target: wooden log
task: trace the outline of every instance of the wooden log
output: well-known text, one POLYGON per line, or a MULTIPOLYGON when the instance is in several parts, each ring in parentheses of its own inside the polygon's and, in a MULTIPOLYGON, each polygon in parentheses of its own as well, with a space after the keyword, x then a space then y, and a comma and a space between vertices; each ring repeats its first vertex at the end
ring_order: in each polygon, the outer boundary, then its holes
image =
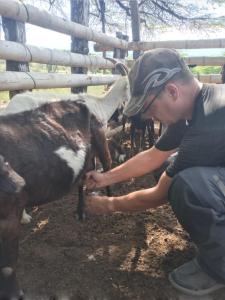
POLYGON ((83 66, 89 68, 113 68, 114 64, 110 61, 99 56, 89 55, 85 55, 72 53, 68 51, 54 50, 47 48, 42 48, 34 46, 28 45, 24 45, 20 43, 12 42, 8 41, 4 41, 0 40, 0 59, 17 61, 26 62, 33 62, 53 65, 74 66, 83 66))
POLYGON ((96 85, 101 85, 110 84, 120 77, 119 75, 102 75, 102 76, 82 74, 57 74, 53 73, 19 72, 13 72, 8 71, 0 73, 0 91, 8 90, 27 89, 35 89, 58 88, 63 88, 75 86, 96 85))
POLYGON ((202 56, 204 57, 186 57, 184 58, 187 64, 191 65, 208 66, 223 66, 221 65, 225 64, 225 56, 214 57, 210 57, 204 56, 206 57, 202 56))
POLYGON ((221 74, 199 74, 197 75, 194 76, 201 82, 204 83, 218 83, 216 84, 222 83, 222 81, 221 74))
MULTIPOLYGON (((188 65, 211 66, 222 66, 224 63, 225 65, 225 56, 210 57, 206 56, 201 56, 203 57, 184 57, 184 59, 188 65)), ((134 60, 126 60, 126 63, 129 68, 131 68, 134 62, 134 60)))
MULTIPOLYGON (((213 48, 225 48, 225 39, 200 39, 198 40, 186 40, 158 41, 144 42, 146 41, 140 42, 129 42, 127 46, 128 50, 145 51, 157 48, 165 48, 186 49, 192 49, 213 48)), ((96 52, 107 51, 113 51, 112 47, 106 46, 108 45, 103 46, 101 46, 105 44, 102 43, 102 45, 98 44, 94 44, 94 49, 96 52)))

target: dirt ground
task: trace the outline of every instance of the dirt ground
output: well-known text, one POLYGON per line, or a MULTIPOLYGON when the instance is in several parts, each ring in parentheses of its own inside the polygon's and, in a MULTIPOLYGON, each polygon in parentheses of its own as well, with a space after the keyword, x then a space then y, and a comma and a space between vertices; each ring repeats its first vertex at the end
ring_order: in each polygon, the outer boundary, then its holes
MULTIPOLYGON (((82 222, 76 220, 75 213, 77 198, 76 189, 71 194, 58 201, 33 209, 31 213, 33 218, 32 222, 27 225, 23 225, 20 242, 20 254, 17 272, 19 281, 26 294, 26 299, 35 300, 49 299, 54 300, 117 300, 121 299, 125 300, 178 299, 177 294, 168 282, 167 275, 176 267, 194 256, 194 250, 187 235, 181 228, 174 217, 170 207, 166 206, 142 213, 126 214, 116 214, 108 216, 93 216, 82 222)), ((113 185, 113 193, 117 195, 152 186, 154 182, 153 175, 149 175, 126 183, 113 185)))

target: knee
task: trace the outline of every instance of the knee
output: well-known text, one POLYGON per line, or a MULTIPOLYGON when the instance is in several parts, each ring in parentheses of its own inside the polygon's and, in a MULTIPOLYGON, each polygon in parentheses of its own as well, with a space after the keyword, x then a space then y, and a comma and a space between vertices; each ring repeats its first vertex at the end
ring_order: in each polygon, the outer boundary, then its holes
POLYGON ((197 192, 196 191, 198 188, 198 184, 201 179, 204 175, 204 171, 199 167, 196 167, 192 168, 186 169, 178 173, 174 178, 170 187, 168 194, 168 199, 174 212, 177 216, 182 216, 194 206, 199 205, 198 200, 197 192))
POLYGON ((172 183, 168 192, 168 199, 174 212, 178 218, 194 211, 201 209, 201 207, 211 207, 210 202, 213 196, 215 199, 215 194, 212 189, 210 181, 213 174, 215 174, 215 169, 202 167, 193 167, 182 171, 177 174, 172 181, 172 183))
POLYGON ((181 215, 184 213, 187 205, 187 198, 188 200, 187 194, 191 192, 191 188, 190 187, 184 179, 183 176, 182 177, 184 171, 183 171, 179 173, 173 178, 172 183, 168 192, 168 200, 176 216, 181 215))

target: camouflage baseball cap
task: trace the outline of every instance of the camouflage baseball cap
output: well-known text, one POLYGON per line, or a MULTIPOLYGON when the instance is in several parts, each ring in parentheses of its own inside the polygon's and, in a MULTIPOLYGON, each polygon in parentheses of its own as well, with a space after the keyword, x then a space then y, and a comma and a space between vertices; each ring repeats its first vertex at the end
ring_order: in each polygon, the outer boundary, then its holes
POLYGON ((143 106, 145 102, 146 97, 150 94, 151 90, 165 86, 165 84, 173 78, 176 74, 180 73, 180 74, 184 73, 188 75, 193 76, 191 72, 185 62, 176 50, 172 49, 163 48, 160 48, 148 51, 147 51, 136 60, 129 73, 130 88, 131 92, 131 97, 124 109, 124 114, 129 117, 139 113, 143 106))

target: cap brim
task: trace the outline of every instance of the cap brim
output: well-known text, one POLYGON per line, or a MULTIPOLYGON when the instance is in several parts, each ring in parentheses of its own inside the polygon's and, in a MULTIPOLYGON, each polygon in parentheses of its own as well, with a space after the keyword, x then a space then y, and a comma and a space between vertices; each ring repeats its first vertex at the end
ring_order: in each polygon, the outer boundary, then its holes
POLYGON ((141 110, 143 108, 146 96, 147 95, 143 95, 141 96, 131 97, 131 98, 128 102, 124 108, 123 114, 127 116, 128 117, 134 116, 134 115, 138 114, 141 110))

